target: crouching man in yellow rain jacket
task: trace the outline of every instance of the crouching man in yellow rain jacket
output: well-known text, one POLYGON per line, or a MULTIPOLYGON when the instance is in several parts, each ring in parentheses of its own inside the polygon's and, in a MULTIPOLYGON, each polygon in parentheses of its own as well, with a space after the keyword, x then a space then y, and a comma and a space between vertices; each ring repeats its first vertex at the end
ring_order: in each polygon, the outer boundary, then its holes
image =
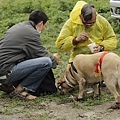
POLYGON ((86 2, 82 1, 78 1, 74 7, 70 14, 70 18, 67 20, 62 28, 60 33, 55 43, 58 48, 64 52, 71 52, 71 54, 69 62, 72 62, 74 58, 77 54, 87 54, 91 53, 91 52, 87 46, 89 44, 92 42, 94 42, 96 43, 96 47, 94 47, 94 53, 100 52, 105 50, 106 51, 110 51, 114 50, 117 46, 117 41, 116 36, 113 30, 113 29, 107 20, 96 12, 96 10, 93 5, 87 4, 86 2))

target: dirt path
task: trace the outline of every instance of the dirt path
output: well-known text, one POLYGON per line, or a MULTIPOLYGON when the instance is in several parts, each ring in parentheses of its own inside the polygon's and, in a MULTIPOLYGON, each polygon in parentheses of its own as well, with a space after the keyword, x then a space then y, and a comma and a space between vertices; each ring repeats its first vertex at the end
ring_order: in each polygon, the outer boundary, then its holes
MULTIPOLYGON (((106 109, 114 102, 108 102, 101 105, 91 106, 87 107, 83 106, 83 103, 69 103, 57 105, 55 102, 51 101, 50 103, 42 103, 35 108, 30 106, 26 106, 18 107, 13 108, 14 111, 25 110, 25 112, 17 113, 10 115, 4 115, 0 114, 0 120, 120 120, 120 110, 110 110, 106 109), (78 109, 77 107, 78 105, 78 109)), ((2 104, 0 104, 1 111, 3 109, 5 109, 5 106, 2 104)))

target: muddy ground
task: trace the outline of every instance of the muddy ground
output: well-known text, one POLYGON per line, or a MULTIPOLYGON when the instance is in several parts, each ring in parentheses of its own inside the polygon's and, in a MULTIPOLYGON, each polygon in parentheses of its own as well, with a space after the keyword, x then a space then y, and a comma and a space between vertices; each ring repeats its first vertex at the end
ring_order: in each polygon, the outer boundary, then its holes
MULTIPOLYGON (((10 98, 5 99, 5 97, 1 99, 0 108, 0 120, 120 120, 120 109, 115 110, 109 109, 108 109, 114 102, 113 100, 108 102, 103 103, 99 105, 89 106, 85 106, 84 102, 75 102, 75 101, 58 104, 53 100, 47 101, 49 102, 43 101, 39 103, 38 100, 36 103, 32 102, 20 102, 19 104, 19 100, 17 101, 9 99, 10 98), (18 105, 15 106, 16 102, 18 105)), ((94 103, 94 100, 93 101, 94 103)))
MULTIPOLYGON (((120 120, 120 110, 107 110, 108 106, 112 105, 111 104, 111 102, 108 102, 101 105, 92 106, 91 105, 90 110, 87 110, 79 108, 73 108, 73 103, 69 103, 58 105, 57 106, 55 102, 50 102, 49 104, 43 103, 43 108, 39 109, 40 110, 26 108, 20 107, 13 108, 16 110, 24 109, 28 112, 22 113, 21 113, 10 115, 0 115, 0 120, 120 120)), ((1 109, 3 109, 2 105, 0 105, 1 109)))

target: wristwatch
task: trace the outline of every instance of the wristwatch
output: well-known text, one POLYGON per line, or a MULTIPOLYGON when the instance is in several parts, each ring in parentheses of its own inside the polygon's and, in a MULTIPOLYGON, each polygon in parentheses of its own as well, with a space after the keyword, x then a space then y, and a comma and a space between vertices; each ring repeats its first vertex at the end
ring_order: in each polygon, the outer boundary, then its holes
POLYGON ((104 46, 102 45, 100 45, 100 52, 104 51, 104 46))

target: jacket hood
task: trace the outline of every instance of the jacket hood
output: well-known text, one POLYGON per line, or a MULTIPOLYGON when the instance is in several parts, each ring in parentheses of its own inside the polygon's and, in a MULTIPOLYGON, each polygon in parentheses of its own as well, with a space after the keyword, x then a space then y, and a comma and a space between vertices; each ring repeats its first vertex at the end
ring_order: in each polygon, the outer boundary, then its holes
POLYGON ((70 14, 70 20, 74 23, 78 24, 82 24, 82 22, 79 15, 81 14, 81 10, 84 5, 87 4, 86 2, 82 1, 78 1, 74 7, 70 14))

